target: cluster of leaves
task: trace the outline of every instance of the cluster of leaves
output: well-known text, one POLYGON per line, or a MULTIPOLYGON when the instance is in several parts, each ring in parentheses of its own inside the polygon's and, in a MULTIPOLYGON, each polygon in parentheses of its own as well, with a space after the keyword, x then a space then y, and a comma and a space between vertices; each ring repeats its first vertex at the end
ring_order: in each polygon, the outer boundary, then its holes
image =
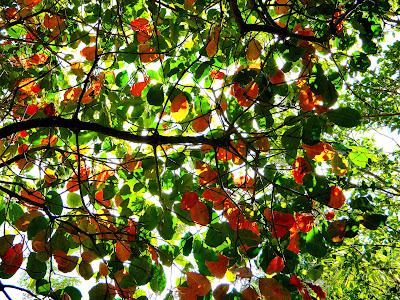
MULTIPOLYGON (((93 1, 9 0, 0 5, 1 75, 0 184, 0 223, 5 226, 0 238, 0 278, 10 279, 21 269, 35 281, 32 295, 41 298, 80 300, 83 295, 77 287, 53 288, 52 274, 77 272, 83 279, 97 281, 89 291, 89 299, 145 299, 152 294, 185 299, 310 299, 343 296, 343 290, 332 284, 332 270, 345 270, 356 284, 360 261, 375 261, 380 270, 372 278, 385 274, 386 284, 373 293, 386 298, 395 291, 399 280, 392 272, 400 266, 394 262, 383 267, 382 252, 354 248, 357 243, 390 247, 398 235, 398 222, 392 200, 382 200, 400 194, 395 176, 382 175, 383 167, 395 170, 395 160, 376 153, 373 144, 362 134, 370 120, 364 98, 349 96, 348 81, 370 69, 372 55, 380 55, 386 17, 397 10, 396 4, 385 1, 306 0, 224 1, 194 0, 170 1, 93 1), (361 136, 361 142, 351 138, 350 131, 361 136)), ((353 288, 353 297, 369 297, 365 291, 353 288)), ((6 288, 19 288, 1 283, 1 292, 8 296, 6 288)), ((390 253, 391 258, 400 256, 395 246, 390 253)))

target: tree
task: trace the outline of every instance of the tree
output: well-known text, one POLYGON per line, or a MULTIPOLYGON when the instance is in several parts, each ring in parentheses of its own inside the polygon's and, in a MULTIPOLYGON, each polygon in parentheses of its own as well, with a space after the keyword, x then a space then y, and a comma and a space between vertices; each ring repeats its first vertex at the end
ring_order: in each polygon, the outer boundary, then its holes
POLYGON ((384 154, 371 139, 371 128, 398 129, 398 75, 399 43, 387 41, 389 34, 398 34, 398 1, 268 0, 91 1, 5 0, 0 5, 1 72, 0 185, 0 222, 3 226, 0 247, 0 291, 9 299, 11 290, 21 288, 6 282, 20 269, 36 282, 31 294, 41 298, 64 299, 147 299, 146 295, 185 299, 337 299, 395 299, 399 284, 399 242, 398 197, 400 193, 398 174, 399 151, 384 154), (76 272, 85 280, 96 279, 86 296, 76 287, 56 288, 52 281, 54 274, 76 272))

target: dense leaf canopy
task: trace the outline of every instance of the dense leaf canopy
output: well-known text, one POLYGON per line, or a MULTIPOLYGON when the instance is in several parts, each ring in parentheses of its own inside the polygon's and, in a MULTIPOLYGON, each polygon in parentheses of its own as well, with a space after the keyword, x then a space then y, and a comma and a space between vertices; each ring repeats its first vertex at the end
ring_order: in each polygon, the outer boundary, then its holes
POLYGON ((399 69, 400 57, 398 1, 370 0, 146 0, 57 1, 51 0, 2 0, 0 6, 0 123, 0 279, 0 292, 10 299, 14 289, 22 290, 39 299, 221 299, 395 299, 400 292, 399 151, 398 145, 385 153, 374 141, 378 131, 388 132, 400 129, 399 69), (83 284, 56 289, 51 277, 63 274, 81 277, 83 284), (24 272, 32 279, 28 289, 15 285, 15 279, 24 272))

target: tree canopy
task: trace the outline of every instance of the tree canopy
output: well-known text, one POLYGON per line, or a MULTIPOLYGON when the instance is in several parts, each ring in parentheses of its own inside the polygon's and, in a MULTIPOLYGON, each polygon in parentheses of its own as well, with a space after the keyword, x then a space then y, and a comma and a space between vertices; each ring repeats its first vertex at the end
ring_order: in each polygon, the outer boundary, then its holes
POLYGON ((399 147, 385 153, 374 141, 375 130, 396 131, 400 129, 399 69, 400 55, 398 1, 370 0, 138 0, 64 1, 42 0, 3 0, 0 4, 0 119, 0 293, 10 300, 14 289, 19 289, 38 299, 218 299, 395 299, 400 293, 399 147), (78 285, 59 288, 51 280, 63 273, 76 274, 91 284, 86 294, 78 285), (32 280, 29 290, 12 283, 18 274, 27 274, 32 280))

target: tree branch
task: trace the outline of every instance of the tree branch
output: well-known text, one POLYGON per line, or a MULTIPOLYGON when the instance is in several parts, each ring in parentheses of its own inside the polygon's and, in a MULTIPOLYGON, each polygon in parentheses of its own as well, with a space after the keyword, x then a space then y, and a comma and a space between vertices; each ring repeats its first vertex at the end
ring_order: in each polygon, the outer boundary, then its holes
POLYGON ((37 128, 64 128, 69 129, 72 131, 81 131, 85 130, 99 133, 108 136, 136 143, 148 144, 153 146, 171 144, 189 144, 193 145, 206 144, 217 147, 226 145, 229 141, 227 136, 220 138, 208 138, 204 136, 164 136, 157 134, 143 136, 120 130, 108 127, 92 122, 87 122, 79 120, 75 120, 58 117, 53 117, 51 118, 44 118, 32 119, 16 123, 13 123, 0 128, 0 139, 5 138, 21 131, 37 128))
POLYGON ((273 24, 249 24, 245 22, 242 16, 236 1, 234 0, 228 0, 230 5, 232 13, 242 35, 246 33, 254 31, 261 32, 265 32, 278 35, 284 38, 287 37, 291 37, 300 39, 312 42, 320 43, 324 43, 329 40, 329 35, 327 34, 320 38, 312 36, 299 35, 277 25, 273 24))

